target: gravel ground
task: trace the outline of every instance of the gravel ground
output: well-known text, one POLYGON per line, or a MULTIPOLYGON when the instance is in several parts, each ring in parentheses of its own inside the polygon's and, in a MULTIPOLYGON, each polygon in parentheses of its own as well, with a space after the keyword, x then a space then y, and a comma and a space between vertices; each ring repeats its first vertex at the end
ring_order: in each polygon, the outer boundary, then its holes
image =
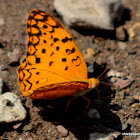
MULTIPOLYGON (((18 139, 30 139, 37 140, 35 139, 46 140, 44 139, 53 140, 57 139, 60 140, 77 140, 84 140, 88 139, 90 134, 95 132, 104 133, 109 128, 119 132, 127 132, 136 133, 140 132, 139 122, 140 111, 139 107, 140 79, 140 38, 138 30, 135 30, 136 36, 130 39, 125 33, 125 40, 121 41, 116 38, 116 31, 83 30, 73 29, 64 24, 66 27, 73 36, 77 44, 83 53, 89 48, 94 49, 96 56, 86 59, 88 67, 94 67, 94 72, 89 72, 89 77, 98 77, 111 63, 110 70, 115 70, 124 74, 124 77, 131 76, 134 80, 129 86, 125 87, 125 90, 119 90, 116 88, 103 84, 99 84, 98 90, 100 94, 101 101, 95 89, 85 96, 92 101, 89 108, 94 108, 100 113, 100 119, 93 119, 86 116, 84 118, 84 112, 87 102, 80 97, 72 101, 66 113, 64 111, 68 101, 70 98, 59 99, 50 101, 38 100, 33 100, 22 96, 20 96, 23 104, 28 113, 27 117, 16 130, 13 126, 19 123, 5 124, 0 124, 0 133, 1 139, 15 140, 18 139), (58 130, 56 126, 62 125, 69 131, 68 136, 63 136, 58 130), (120 53, 120 57, 115 60, 115 57, 120 53), (94 64, 90 61, 94 59, 94 64)), ((61 19, 56 13, 53 6, 53 1, 35 0, 30 1, 14 0, 11 1, 7 0, 1 0, 0 7, 0 59, 0 75, 4 81, 4 92, 9 91, 19 95, 21 94, 17 81, 17 77, 16 70, 19 66, 19 62, 11 62, 8 56, 8 52, 13 52, 14 49, 19 49, 21 54, 24 55, 26 51, 27 38, 26 27, 26 21, 31 11, 37 8, 46 11, 59 18, 62 23, 64 22, 61 19)), ((122 21, 117 29, 120 28, 124 28, 127 33, 132 25, 140 21, 140 12, 138 0, 128 0, 124 2, 127 8, 124 14, 122 21)), ((125 136, 119 135, 118 139, 129 140, 137 139, 135 136, 125 136)), ((100 81, 109 83, 109 80, 106 75, 100 76, 100 81)))

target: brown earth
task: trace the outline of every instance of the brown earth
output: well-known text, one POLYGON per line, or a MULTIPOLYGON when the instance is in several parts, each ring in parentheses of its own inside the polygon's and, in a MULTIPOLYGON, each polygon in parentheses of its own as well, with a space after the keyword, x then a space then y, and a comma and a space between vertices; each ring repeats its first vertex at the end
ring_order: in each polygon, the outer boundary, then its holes
MULTIPOLYGON (((129 0, 124 2, 127 8, 124 13, 122 20, 116 27, 124 28, 126 32, 124 41, 121 41, 126 45, 125 49, 121 49, 118 44, 120 40, 116 38, 116 31, 84 30, 73 29, 64 24, 75 39, 77 44, 81 50, 83 52, 90 48, 94 49, 96 55, 92 58, 85 60, 90 68, 91 65, 94 69, 94 72, 89 72, 89 77, 97 77, 111 64, 110 68, 123 73, 125 77, 130 76, 135 79, 133 83, 125 88, 125 89, 130 91, 118 90, 117 88, 113 88, 108 85, 102 84, 99 85, 98 90, 100 94, 101 100, 100 100, 96 90, 93 90, 85 96, 92 101, 89 108, 96 108, 100 115, 101 119, 92 119, 86 116, 84 117, 84 112, 87 102, 80 97, 72 101, 66 113, 64 114, 65 108, 70 97, 66 98, 49 101, 41 100, 33 100, 25 97, 21 97, 21 100, 28 113, 26 119, 23 121, 21 126, 14 130, 13 126, 18 123, 6 124, 0 124, 0 133, 1 139, 15 140, 20 138, 24 139, 56 140, 54 139, 62 140, 66 139, 73 140, 75 139, 84 140, 88 139, 90 133, 98 132, 103 134, 108 127, 116 131, 136 133, 140 132, 139 122, 140 111, 139 107, 140 79, 140 37, 137 30, 136 32, 136 36, 130 39, 127 34, 132 25, 139 22, 140 17, 139 13, 140 13, 138 0, 129 0), (68 136, 64 137, 56 128, 57 125, 63 125, 69 132, 68 136), (115 57, 119 54, 121 56, 114 61, 115 57), (92 62, 94 58, 94 64, 92 62)), ((19 62, 10 64, 7 55, 8 52, 12 52, 16 48, 20 48, 23 56, 26 51, 27 38, 26 27, 26 22, 29 15, 32 10, 37 8, 46 11, 59 18, 62 23, 64 23, 54 10, 53 1, 35 0, 30 1, 14 0, 13 1, 7 0, 1 0, 0 17, 4 19, 4 24, 0 26, 0 64, 1 68, 0 75, 3 79, 5 83, 4 92, 9 91, 21 96, 21 93, 17 81, 17 77, 16 70, 19 66, 19 62)), ((118 139, 132 140, 137 138, 134 136, 124 136, 120 135, 118 139)), ((109 80, 104 74, 99 81, 108 82, 109 80)))

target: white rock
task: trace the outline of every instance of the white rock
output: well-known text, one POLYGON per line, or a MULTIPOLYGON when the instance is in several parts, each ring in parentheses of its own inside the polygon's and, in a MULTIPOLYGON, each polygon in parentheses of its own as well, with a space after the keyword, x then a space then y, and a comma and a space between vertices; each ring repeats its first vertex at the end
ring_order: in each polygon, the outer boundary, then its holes
POLYGON ((110 77, 123 77, 124 74, 122 72, 118 72, 115 70, 110 70, 107 72, 107 76, 110 77))
POLYGON ((62 134, 63 136, 67 136, 68 134, 68 130, 61 125, 59 125, 55 128, 57 128, 58 132, 62 134))
POLYGON ((117 138, 118 138, 119 135, 121 135, 121 133, 116 131, 117 132, 111 132, 106 134, 102 133, 97 133, 99 132, 92 133, 89 135, 89 139, 87 140, 113 140, 117 138))
POLYGON ((116 76, 116 72, 118 71, 112 70, 111 70, 107 72, 107 76, 110 77, 115 77, 116 76))
POLYGON ((100 119, 100 115, 98 111, 96 109, 92 108, 90 108, 87 114, 88 117, 96 119, 100 119))
POLYGON ((6 93, 2 95, 0 95, 0 122, 7 122, 7 123, 9 122, 20 121, 25 119, 27 113, 23 106, 22 105, 20 100, 18 96, 13 93, 9 92, 6 93))
POLYGON ((2 94, 3 90, 3 81, 1 77, 0 78, 0 96, 2 94))
POLYGON ((63 16, 64 21, 70 26, 80 27, 87 28, 95 28, 111 30, 114 29, 113 23, 115 22, 113 21, 119 21, 121 18, 122 13, 123 9, 123 4, 122 6, 121 0, 55 0, 54 2, 54 6, 56 10, 59 14, 63 16))

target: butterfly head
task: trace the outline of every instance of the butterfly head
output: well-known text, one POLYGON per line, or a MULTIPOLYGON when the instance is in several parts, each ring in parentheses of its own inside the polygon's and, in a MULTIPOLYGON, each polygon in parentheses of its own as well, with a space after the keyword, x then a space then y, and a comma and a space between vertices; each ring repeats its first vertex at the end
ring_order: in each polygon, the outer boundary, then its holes
POLYGON ((98 87, 99 83, 99 79, 91 78, 89 79, 88 80, 89 85, 88 88, 94 88, 98 87))

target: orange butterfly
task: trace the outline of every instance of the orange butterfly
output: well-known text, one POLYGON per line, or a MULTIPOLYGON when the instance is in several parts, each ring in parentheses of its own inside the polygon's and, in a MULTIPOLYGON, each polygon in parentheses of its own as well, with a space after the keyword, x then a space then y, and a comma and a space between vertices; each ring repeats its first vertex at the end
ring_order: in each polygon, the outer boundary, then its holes
POLYGON ((85 93, 93 88, 97 87, 99 83, 99 80, 94 78, 88 79, 87 68, 86 64, 80 51, 74 41, 72 37, 65 28, 56 18, 49 14, 40 10, 34 10, 30 15, 27 24, 27 29, 29 37, 29 40, 26 55, 17 71, 18 75, 18 82, 20 86, 21 91, 23 95, 35 99, 44 99, 49 100, 69 96, 81 96, 85 94, 85 93))

